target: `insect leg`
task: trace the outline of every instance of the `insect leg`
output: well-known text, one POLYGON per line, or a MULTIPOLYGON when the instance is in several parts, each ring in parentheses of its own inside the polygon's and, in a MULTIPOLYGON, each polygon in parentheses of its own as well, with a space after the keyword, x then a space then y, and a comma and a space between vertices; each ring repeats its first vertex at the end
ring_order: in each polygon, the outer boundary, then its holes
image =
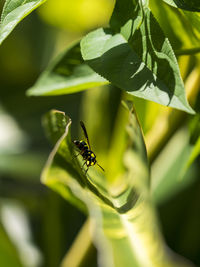
POLYGON ((82 171, 83 169, 83 168, 86 163, 85 161, 84 163, 81 167, 82 171))
POLYGON ((85 172, 85 176, 86 175, 89 168, 88 166, 85 172))
POLYGON ((81 153, 75 154, 74 152, 72 156, 74 160, 76 158, 79 156, 80 154, 81 156, 81 153))

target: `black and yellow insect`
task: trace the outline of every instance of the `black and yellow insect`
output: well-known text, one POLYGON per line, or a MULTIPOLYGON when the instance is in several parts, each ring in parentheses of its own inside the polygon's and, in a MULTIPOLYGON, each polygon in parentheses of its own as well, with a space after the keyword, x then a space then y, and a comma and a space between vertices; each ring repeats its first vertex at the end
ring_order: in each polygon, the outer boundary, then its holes
POLYGON ((85 165, 87 166, 86 172, 85 172, 86 174, 90 166, 94 166, 96 163, 104 172, 104 169, 97 163, 96 156, 92 150, 91 149, 88 136, 85 125, 84 124, 81 120, 80 123, 80 124, 82 128, 84 135, 87 141, 87 144, 85 141, 81 140, 82 141, 76 140, 73 141, 73 142, 79 150, 79 154, 76 156, 81 155, 85 161, 82 167, 85 165))

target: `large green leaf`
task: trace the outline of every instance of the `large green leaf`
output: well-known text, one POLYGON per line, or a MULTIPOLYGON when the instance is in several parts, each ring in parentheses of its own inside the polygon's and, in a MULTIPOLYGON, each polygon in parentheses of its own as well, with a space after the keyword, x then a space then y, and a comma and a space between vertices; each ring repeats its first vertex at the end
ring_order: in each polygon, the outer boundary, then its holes
POLYGON ((119 12, 123 1, 118 0, 111 20, 111 30, 102 28, 94 31, 85 36, 81 42, 81 52, 84 59, 92 69, 111 82, 122 89, 126 90, 130 94, 168 106, 183 110, 190 113, 194 112, 186 101, 184 86, 180 75, 179 68, 174 53, 168 40, 165 36, 151 12, 146 6, 141 7, 133 4, 132 0, 126 0, 127 11, 131 8, 130 1, 132 4, 132 12, 126 12, 125 8, 122 9, 124 12, 120 17, 125 17, 126 21, 119 18, 119 12))
POLYGON ((200 4, 199 0, 162 0, 165 2, 170 5, 174 7, 176 7, 190 11, 200 11, 200 4))
POLYGON ((19 22, 35 9, 47 0, 7 0, 4 5, 4 6, 1 17, 0 30, 0 44, 2 43, 5 38, 6 38, 19 22))
POLYGON ((56 58, 47 68, 42 74, 37 81, 33 87, 28 90, 28 95, 54 95, 67 94, 77 92, 88 88, 106 84, 110 82, 107 81, 92 70, 83 60, 81 56, 80 49, 80 44, 78 43, 69 48, 56 58))
POLYGON ((98 167, 90 167, 87 176, 81 167, 83 161, 81 156, 75 158, 75 148, 71 138, 70 130, 71 126, 71 120, 64 113, 56 111, 52 111, 45 117, 47 128, 55 142, 55 136, 60 137, 53 150, 42 173, 42 181, 65 197, 79 206, 80 203, 87 207, 93 227, 93 240, 99 252, 99 266, 107 267, 138 266, 185 266, 183 262, 179 265, 178 262, 174 263, 167 253, 162 238, 161 238, 154 209, 151 203, 149 191, 149 171, 143 138, 136 118, 130 105, 124 103, 120 110, 114 135, 119 138, 120 142, 116 148, 117 138, 114 137, 115 141, 111 144, 111 149, 107 156, 108 165, 103 166, 106 170, 104 174, 98 167), (81 202, 74 202, 75 199, 81 202))

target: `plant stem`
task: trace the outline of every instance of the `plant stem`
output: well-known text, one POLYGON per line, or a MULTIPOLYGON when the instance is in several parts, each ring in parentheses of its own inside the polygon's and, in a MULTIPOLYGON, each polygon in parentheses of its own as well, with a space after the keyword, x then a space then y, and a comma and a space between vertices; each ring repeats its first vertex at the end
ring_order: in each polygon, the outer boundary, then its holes
POLYGON ((176 56, 187 55, 191 55, 195 54, 200 53, 200 47, 197 47, 193 48, 179 50, 176 50, 174 51, 176 55, 176 56))

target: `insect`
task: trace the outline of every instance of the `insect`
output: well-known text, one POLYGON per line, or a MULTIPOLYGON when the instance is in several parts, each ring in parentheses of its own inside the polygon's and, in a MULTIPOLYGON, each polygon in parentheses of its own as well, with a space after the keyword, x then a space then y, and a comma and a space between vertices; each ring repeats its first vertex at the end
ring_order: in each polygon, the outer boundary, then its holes
POLYGON ((79 150, 79 154, 76 156, 81 155, 85 161, 82 167, 85 165, 87 166, 87 168, 85 172, 86 174, 90 166, 94 166, 96 163, 104 172, 105 170, 97 163, 96 156, 92 150, 91 149, 89 140, 85 125, 84 124, 81 120, 80 123, 80 124, 83 131, 85 137, 87 141, 87 144, 85 141, 81 140, 82 141, 76 140, 73 141, 73 142, 79 150))

